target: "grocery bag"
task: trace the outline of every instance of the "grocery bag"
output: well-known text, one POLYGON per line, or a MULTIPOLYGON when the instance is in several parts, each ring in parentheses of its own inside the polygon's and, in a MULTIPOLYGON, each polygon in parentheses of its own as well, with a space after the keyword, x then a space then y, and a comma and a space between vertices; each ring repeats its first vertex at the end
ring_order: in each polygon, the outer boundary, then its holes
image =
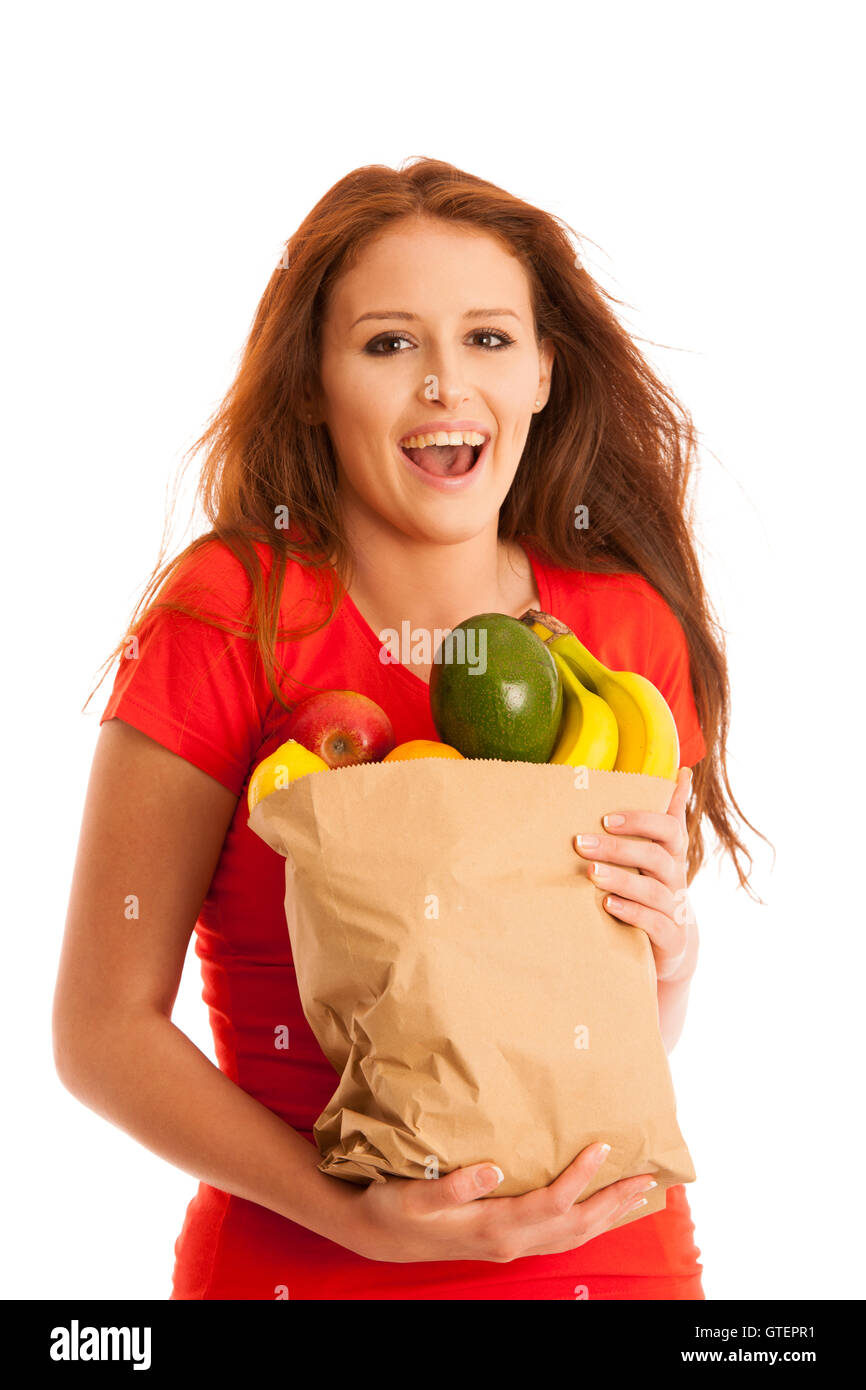
POLYGON ((631 810, 667 811, 674 783, 649 775, 502 760, 429 758, 353 765, 306 775, 262 799, 249 817, 249 827, 286 859, 286 916, 301 1003, 308 1022, 338 1078, 333 1096, 313 1128, 324 1172, 362 1185, 396 1176, 424 1179, 488 1159, 506 1174, 492 1196, 518 1195, 551 1183, 589 1143, 607 1141, 612 1150, 580 1198, 621 1178, 649 1172, 658 1181, 645 1206, 619 1220, 616 1226, 664 1207, 666 1187, 695 1180, 693 1164, 677 1123, 671 1076, 659 1029, 654 958, 646 933, 611 917, 572 842, 576 833, 602 832, 603 814, 631 810))

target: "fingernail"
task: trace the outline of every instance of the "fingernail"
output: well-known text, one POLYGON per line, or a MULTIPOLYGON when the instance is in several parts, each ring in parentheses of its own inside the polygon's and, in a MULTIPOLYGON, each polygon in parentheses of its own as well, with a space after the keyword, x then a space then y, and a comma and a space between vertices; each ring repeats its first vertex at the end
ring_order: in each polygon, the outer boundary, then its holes
POLYGON ((603 822, 606 827, 611 828, 623 824, 625 820, 625 816, 620 814, 612 814, 603 816, 603 822))
POLYGON ((598 837, 591 835, 577 835, 576 838, 577 843, 580 848, 596 847, 599 843, 598 837))
POLYGON ((610 1144, 604 1143, 597 1152, 598 1158, 606 1158, 611 1150, 610 1144))
POLYGON ((609 872, 608 868, 604 864, 598 863, 593 863, 592 868, 592 873, 594 877, 603 878, 608 876, 609 872))
POLYGON ((504 1172, 496 1165, 491 1165, 478 1171, 476 1175, 476 1185, 480 1188, 488 1188, 495 1177, 496 1186, 504 1180, 504 1172))
POLYGON ((650 1190, 654 1188, 658 1185, 656 1181, 652 1180, 644 1186, 641 1190, 645 1192, 650 1190))
POLYGON ((626 1209, 627 1212, 637 1209, 642 1205, 647 1205, 649 1201, 644 1197, 643 1197, 629 1204, 626 1209))

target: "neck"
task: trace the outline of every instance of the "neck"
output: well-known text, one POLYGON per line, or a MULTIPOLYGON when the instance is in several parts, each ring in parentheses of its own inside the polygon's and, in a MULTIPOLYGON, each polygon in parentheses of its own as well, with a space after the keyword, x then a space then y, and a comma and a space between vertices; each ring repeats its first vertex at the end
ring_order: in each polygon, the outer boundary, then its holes
POLYGON ((496 522, 475 536, 449 544, 409 537, 380 521, 356 519, 346 528, 355 564, 347 587, 352 600, 375 631, 388 626, 399 630, 402 620, 409 619, 413 626, 427 629, 450 628, 481 612, 503 612, 516 616, 539 603, 532 571, 525 553, 516 542, 505 544, 497 537, 496 522))

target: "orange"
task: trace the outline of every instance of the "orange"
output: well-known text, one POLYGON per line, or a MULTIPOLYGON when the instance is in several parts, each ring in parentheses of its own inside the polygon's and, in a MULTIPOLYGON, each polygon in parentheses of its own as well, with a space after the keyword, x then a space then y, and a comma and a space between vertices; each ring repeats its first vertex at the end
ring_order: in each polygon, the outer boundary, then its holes
POLYGON ((433 757, 457 759, 462 759, 463 755, 454 747, 435 740, 417 739, 395 746, 381 761, 394 761, 433 757))

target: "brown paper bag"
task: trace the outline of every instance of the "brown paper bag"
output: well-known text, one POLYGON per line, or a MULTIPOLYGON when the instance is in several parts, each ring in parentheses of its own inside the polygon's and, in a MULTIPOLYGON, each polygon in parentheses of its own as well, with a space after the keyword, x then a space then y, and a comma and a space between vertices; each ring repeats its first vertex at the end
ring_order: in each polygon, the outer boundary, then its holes
POLYGON ((670 1072, 659 1030, 654 959, 647 934, 611 918, 571 841, 576 833, 604 831, 601 816, 619 810, 667 811, 674 783, 646 775, 497 760, 426 759, 350 766, 307 775, 258 802, 247 824, 286 860, 286 914, 303 1013, 340 1080, 314 1128, 323 1172, 364 1184, 391 1176, 434 1177, 483 1160, 495 1161, 506 1175, 495 1196, 518 1195, 552 1182, 584 1147, 601 1139, 613 1148, 580 1200, 622 1177, 651 1172, 658 1183, 644 1206, 616 1225, 665 1207, 665 1187, 696 1178, 678 1123, 670 1072))

